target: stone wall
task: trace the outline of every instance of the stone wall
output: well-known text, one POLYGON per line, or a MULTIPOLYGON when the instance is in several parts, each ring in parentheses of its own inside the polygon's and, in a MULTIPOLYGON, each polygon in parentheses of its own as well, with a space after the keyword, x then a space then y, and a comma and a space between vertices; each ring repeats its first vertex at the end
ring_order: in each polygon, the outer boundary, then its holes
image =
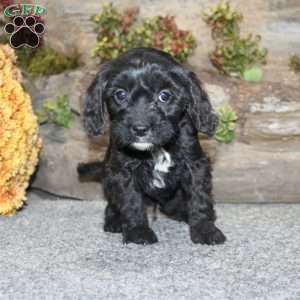
MULTIPOLYGON (((300 202, 300 188, 299 184, 300 172, 300 89, 282 84, 266 82, 259 84, 251 84, 206 72, 198 72, 198 76, 205 82, 205 87, 215 108, 225 103, 230 103, 238 113, 237 129, 235 142, 229 145, 220 144, 213 140, 208 140, 201 138, 201 143, 209 154, 213 163, 214 171, 214 193, 217 201, 232 202, 300 202)), ((33 185, 53 192, 92 200, 98 198, 102 191, 98 183, 80 183, 77 178, 76 167, 79 162, 102 159, 107 145, 107 134, 95 141, 90 141, 83 131, 80 118, 76 117, 72 129, 60 129, 54 126, 45 125, 41 127, 41 132, 44 142, 40 167, 33 185)), ((83 69, 38 80, 31 84, 27 83, 27 88, 33 96, 34 104, 37 108, 44 99, 53 99, 58 95, 69 94, 72 107, 80 112, 80 99, 85 93, 86 87, 96 71, 87 67, 83 69)))
MULTIPOLYGON (((300 1, 296 0, 232 0, 231 2, 244 16, 244 21, 242 27, 244 33, 250 32, 262 34, 262 45, 269 49, 268 65, 264 68, 266 80, 275 82, 279 81, 296 86, 299 82, 298 77, 288 70, 288 58, 290 54, 300 53, 300 1)), ((44 2, 48 9, 47 22, 47 39, 58 48, 67 52, 76 46, 83 55, 83 59, 90 64, 94 63, 90 57, 91 50, 95 44, 95 38, 89 16, 100 12, 102 3, 108 1, 90 0, 86 1, 76 0, 64 1, 52 0, 44 2)), ((201 18, 201 12, 206 8, 220 1, 210 0, 112 0, 116 7, 122 9, 134 6, 139 6, 141 17, 149 17, 157 15, 174 15, 180 28, 192 31, 197 39, 198 45, 194 55, 189 60, 190 64, 206 70, 213 70, 207 55, 214 46, 210 34, 210 30, 201 18)))
MULTIPOLYGON (((153 16, 159 14, 167 14, 176 15, 176 19, 181 28, 192 30, 197 38, 199 44, 189 63, 203 81, 214 106, 230 103, 238 113, 237 138, 233 144, 223 145, 211 140, 201 140, 202 144, 209 153, 214 167, 214 193, 217 201, 232 202, 300 202, 300 100, 299 77, 288 69, 288 56, 293 53, 300 53, 300 2, 296 0, 258 0, 248 1, 238 0, 232 1, 244 15, 243 32, 253 32, 262 34, 264 46, 269 49, 269 64, 264 67, 265 75, 264 81, 259 84, 252 84, 221 76, 210 65, 207 54, 213 47, 208 28, 201 19, 201 10, 217 1, 199 0, 174 0, 162 1, 154 0, 114 1, 119 8, 138 5, 142 16, 153 16)), ((90 15, 100 12, 101 1, 92 0, 83 2, 76 0, 62 2, 53 0, 46 3, 48 9, 46 38, 54 47, 67 52, 75 46, 82 53, 85 66, 79 70, 38 80, 32 83, 27 82, 27 87, 33 96, 35 106, 39 106, 43 100, 67 93, 70 96, 72 107, 80 111, 80 99, 84 94, 87 86, 97 69, 95 62, 89 55, 96 39, 89 20, 90 15)), ((80 118, 76 118, 75 123, 71 130, 62 130, 49 126, 42 126, 41 131, 44 141, 41 163, 34 185, 57 193, 81 197, 92 200, 98 198, 101 191, 99 185, 91 183, 79 183, 76 174, 76 166, 78 162, 99 159, 103 156, 107 142, 107 135, 95 143, 91 143, 83 132, 80 118)))

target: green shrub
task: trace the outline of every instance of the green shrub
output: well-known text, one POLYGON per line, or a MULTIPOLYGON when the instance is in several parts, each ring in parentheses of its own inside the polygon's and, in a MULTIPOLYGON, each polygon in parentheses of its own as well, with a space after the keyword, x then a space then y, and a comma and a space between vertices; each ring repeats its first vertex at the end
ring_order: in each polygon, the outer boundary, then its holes
POLYGON ((289 65, 290 69, 296 73, 300 73, 300 56, 298 55, 292 55, 289 60, 289 65))
POLYGON ((99 14, 92 17, 91 19, 94 24, 94 29, 97 34, 97 44, 93 51, 93 55, 100 58, 102 62, 109 60, 116 58, 120 54, 124 52, 133 47, 133 43, 130 36, 131 36, 132 26, 136 19, 139 10, 133 9, 127 10, 121 13, 114 8, 112 4, 104 4, 102 7, 102 12, 99 14))
POLYGON ((267 53, 266 49, 261 49, 258 45, 260 41, 261 37, 257 35, 255 36, 249 35, 248 37, 244 38, 237 37, 227 42, 225 42, 221 45, 217 45, 214 51, 210 53, 210 59, 213 65, 222 73, 230 76, 242 78, 244 73, 249 69, 254 66, 266 63, 266 57, 267 53))
MULTIPOLYGON (((42 45, 44 46, 37 48, 21 47, 15 50, 17 58, 17 64, 29 77, 34 78, 41 76, 47 76, 61 73, 68 70, 76 69, 80 64, 79 59, 79 55, 75 52, 68 56, 53 49, 53 48, 42 45)), ((0 44, 4 44, 8 43, 7 35, 0 35, 0 44)))
POLYGON ((25 72, 27 73, 28 71, 28 66, 30 62, 38 51, 38 49, 34 48, 25 47, 21 47, 15 50, 17 58, 17 63, 20 68, 25 72))
POLYGON ((43 105, 42 109, 41 110, 37 112, 38 119, 40 124, 51 123, 53 123, 60 127, 69 128, 73 119, 73 113, 70 105, 69 98, 68 96, 64 95, 65 96, 61 96, 54 100, 46 101, 43 105))
POLYGON ((212 38, 215 40, 221 39, 221 40, 225 39, 232 38, 239 35, 240 31, 239 24, 242 21, 243 17, 241 14, 232 9, 229 2, 222 1, 218 5, 210 7, 208 10, 203 13, 203 18, 206 23, 212 28, 212 38))
POLYGON ((223 143, 229 144, 230 143, 234 140, 235 136, 235 124, 237 120, 237 116, 236 114, 228 104, 217 109, 218 116, 219 118, 219 122, 217 130, 215 134, 215 138, 218 142, 223 143))
POLYGON ((164 51, 168 53, 178 61, 181 62, 185 62, 192 53, 196 45, 195 40, 191 32, 187 31, 179 30, 175 22, 175 18, 172 16, 161 17, 163 16, 158 16, 144 21, 141 26, 137 27, 134 31, 133 39, 136 47, 151 47, 159 49, 164 51))
MULTIPOLYGON (((44 76, 62 73, 67 70, 71 70, 77 68, 79 65, 79 57, 76 53, 70 56, 66 56, 65 54, 57 52, 57 51, 49 47, 43 47, 33 52, 33 55, 27 60, 26 55, 20 56, 19 60, 21 65, 23 65, 25 69, 29 74, 32 77, 44 76)), ((28 49, 23 48, 25 52, 28 49)))
POLYGON ((97 44, 93 51, 93 55, 103 61, 111 60, 130 49, 137 47, 151 47, 162 50, 170 54, 179 62, 184 62, 192 53, 196 45, 195 40, 191 32, 178 29, 173 16, 168 16, 164 17, 160 16, 142 20, 138 24, 137 20, 138 14, 138 9, 133 9, 127 10, 121 13, 114 8, 112 4, 104 5, 100 14, 92 17, 97 35, 97 44))
MULTIPOLYGON (((44 45, 38 48, 21 47, 15 50, 17 58, 17 64, 29 77, 34 78, 41 76, 45 76, 62 73, 67 70, 75 69, 80 65, 79 60, 79 55, 75 53, 69 56, 59 52, 50 47, 44 46, 44 45)), ((0 36, 0 44, 5 44, 9 43, 8 35, 4 34, 0 36)))
POLYGON ((240 24, 243 18, 241 14, 232 9, 229 2, 221 1, 218 5, 204 12, 203 17, 204 21, 212 28, 212 36, 216 43, 216 47, 209 55, 212 64, 222 73, 227 75, 241 78, 245 78, 244 76, 245 72, 250 69, 266 63, 267 51, 266 49, 259 46, 262 36, 249 34, 247 37, 240 37, 240 24))

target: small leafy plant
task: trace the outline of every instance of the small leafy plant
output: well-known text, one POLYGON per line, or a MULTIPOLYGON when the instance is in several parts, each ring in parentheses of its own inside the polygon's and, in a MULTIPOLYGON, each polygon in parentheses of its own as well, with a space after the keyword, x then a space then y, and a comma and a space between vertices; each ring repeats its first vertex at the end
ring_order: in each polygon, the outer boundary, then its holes
POLYGON ((259 82, 261 81, 263 77, 263 73, 261 69, 257 67, 253 67, 247 70, 243 73, 243 79, 250 82, 259 82))
POLYGON ((159 49, 164 51, 168 53, 178 61, 181 62, 185 62, 192 53, 196 45, 195 40, 191 32, 178 29, 175 20, 174 16, 158 16, 150 19, 144 20, 141 26, 137 27, 134 31, 133 41, 135 41, 135 45, 139 47, 151 47, 159 49))
POLYGON ((230 3, 222 1, 218 5, 208 8, 208 10, 203 13, 203 18, 206 23, 212 28, 212 38, 216 40, 223 39, 233 38, 239 35, 240 31, 239 24, 242 21, 243 17, 241 14, 231 8, 230 3))
POLYGON ((300 73, 300 56, 298 55, 292 55, 289 60, 289 65, 290 69, 296 73, 300 73))
MULTIPOLYGON (((21 47, 15 50, 17 58, 17 63, 20 68, 25 72, 25 74, 32 78, 36 78, 40 76, 47 76, 61 73, 68 70, 72 70, 78 68, 80 65, 80 60, 79 55, 75 52, 69 55, 68 56, 53 49, 53 48, 43 45, 42 47, 36 48, 21 47)), ((0 35, 0 44, 8 44, 8 39, 6 34, 0 35)))
MULTIPOLYGON (((40 43, 38 48, 30 48, 26 46, 15 49, 15 51, 17 58, 17 64, 29 77, 34 78, 41 76, 45 76, 57 74, 61 73, 67 70, 71 70, 76 68, 80 66, 80 61, 78 53, 74 52, 72 54, 68 55, 63 54, 48 46, 44 42, 41 38, 40 43)), ((9 44, 9 36, 6 34, 0 34, 0 44, 9 44)))
POLYGON ((184 62, 192 53, 196 45, 195 39, 189 31, 180 30, 177 25, 173 16, 159 16, 138 21, 138 9, 133 9, 127 10, 122 13, 116 10, 112 4, 105 4, 100 14, 92 17, 97 35, 97 44, 93 51, 93 56, 100 58, 101 62, 113 59, 129 49, 137 47, 151 47, 162 50, 168 53, 180 62, 184 62))
POLYGON ((41 76, 45 76, 57 74, 61 73, 67 70, 71 70, 77 68, 79 65, 79 57, 77 53, 67 56, 65 54, 58 52, 52 48, 44 46, 44 47, 36 49, 30 49, 26 47, 22 48, 17 52, 18 60, 19 65, 27 72, 30 77, 35 78, 41 76))
POLYGON ((244 73, 246 72, 254 67, 258 70, 258 66, 266 63, 267 51, 265 48, 260 48, 259 44, 262 36, 249 34, 247 37, 240 37, 240 24, 243 18, 241 14, 232 9, 229 2, 222 1, 216 6, 211 8, 204 13, 203 16, 204 21, 212 28, 212 36, 216 43, 215 49, 211 52, 209 56, 212 63, 219 71, 225 75, 247 79, 249 77, 244 73))
POLYGON ((128 50, 133 46, 133 42, 131 38, 131 33, 133 24, 136 20, 138 13, 138 9, 132 9, 126 10, 122 13, 115 9, 111 3, 102 5, 102 11, 99 15, 94 15, 91 19, 94 24, 94 30, 97 34, 97 44, 93 51, 93 56, 98 57, 102 60, 100 61, 105 61, 110 60, 116 58, 120 54, 128 50))
POLYGON ((215 138, 218 142, 223 143, 229 144, 230 143, 234 140, 235 136, 235 127, 237 119, 237 115, 236 114, 228 104, 217 109, 218 116, 219 118, 219 122, 217 130, 215 134, 215 138))
POLYGON ((41 110, 37 112, 38 119, 40 124, 51 123, 53 123, 60 127, 69 128, 70 128, 73 118, 73 113, 70 104, 68 96, 64 95, 65 96, 61 96, 54 100, 46 101, 43 105, 42 109, 41 110))
POLYGON ((248 37, 242 38, 238 37, 223 43, 222 45, 218 45, 212 53, 210 53, 210 59, 213 65, 219 70, 223 73, 230 76, 243 78, 244 73, 249 69, 251 69, 253 66, 266 63, 266 49, 261 49, 257 46, 260 41, 260 36, 255 36, 249 35, 248 37))

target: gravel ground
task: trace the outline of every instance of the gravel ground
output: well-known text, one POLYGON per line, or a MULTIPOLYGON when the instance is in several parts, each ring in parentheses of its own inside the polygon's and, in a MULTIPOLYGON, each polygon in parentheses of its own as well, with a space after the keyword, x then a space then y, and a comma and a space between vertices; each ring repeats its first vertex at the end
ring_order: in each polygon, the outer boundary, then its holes
POLYGON ((251 205, 217 204, 218 224, 227 236, 228 240, 225 245, 215 246, 194 245, 189 239, 188 228, 185 224, 172 221, 161 215, 151 224, 159 239, 159 243, 151 246, 123 245, 119 234, 104 233, 102 229, 104 201, 84 202, 40 199, 34 195, 30 195, 27 206, 15 217, 0 217, 0 300, 82 299, 145 300, 191 299, 196 300, 264 300, 300 300, 300 205, 251 205))

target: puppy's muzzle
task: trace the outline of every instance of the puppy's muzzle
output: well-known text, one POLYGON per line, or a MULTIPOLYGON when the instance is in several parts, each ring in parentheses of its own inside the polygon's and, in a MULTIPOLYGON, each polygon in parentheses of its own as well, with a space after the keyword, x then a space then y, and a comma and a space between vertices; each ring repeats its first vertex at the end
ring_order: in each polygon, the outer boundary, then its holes
POLYGON ((151 130, 150 126, 139 124, 135 124, 131 126, 131 131, 134 136, 135 136, 136 140, 135 142, 130 145, 137 150, 143 151, 147 151, 152 149, 151 148, 153 147, 153 144, 149 142, 151 134, 151 130))
POLYGON ((145 137, 149 134, 150 130, 150 126, 140 125, 133 125, 131 129, 134 135, 136 135, 138 137, 145 137))

